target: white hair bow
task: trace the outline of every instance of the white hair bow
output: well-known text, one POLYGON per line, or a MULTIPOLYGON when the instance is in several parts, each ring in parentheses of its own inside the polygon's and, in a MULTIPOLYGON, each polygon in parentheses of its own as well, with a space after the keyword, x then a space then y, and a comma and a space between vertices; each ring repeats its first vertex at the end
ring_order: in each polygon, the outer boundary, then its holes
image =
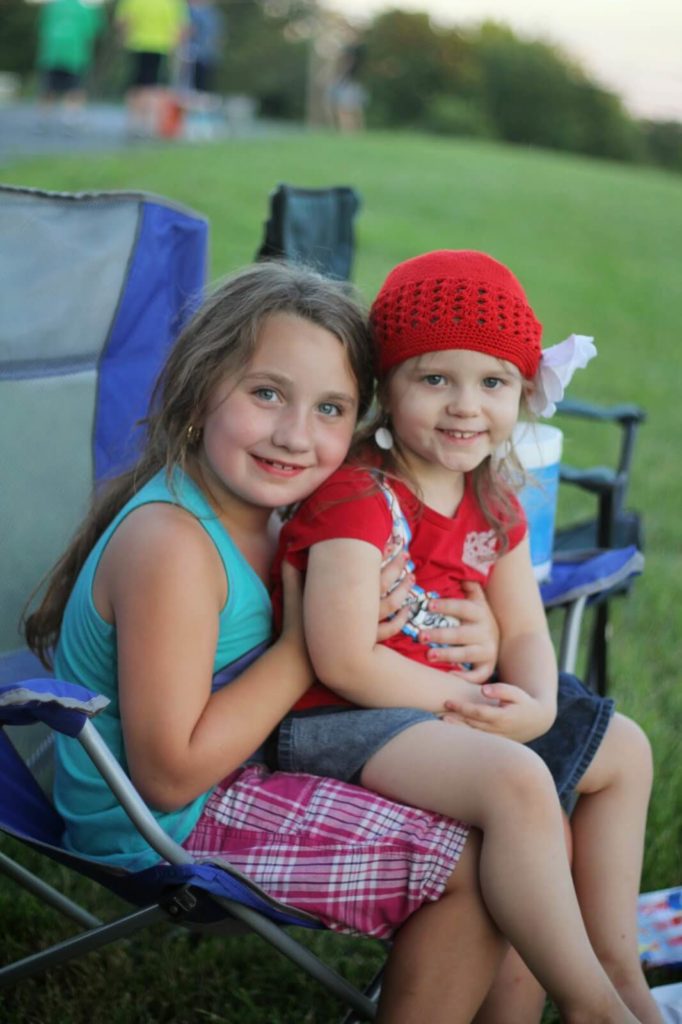
POLYGON ((597 353, 592 337, 573 334, 562 342, 543 350, 539 368, 533 381, 534 388, 528 397, 528 406, 533 413, 542 417, 551 417, 556 410, 556 403, 561 400, 575 370, 585 368, 589 362, 597 353))

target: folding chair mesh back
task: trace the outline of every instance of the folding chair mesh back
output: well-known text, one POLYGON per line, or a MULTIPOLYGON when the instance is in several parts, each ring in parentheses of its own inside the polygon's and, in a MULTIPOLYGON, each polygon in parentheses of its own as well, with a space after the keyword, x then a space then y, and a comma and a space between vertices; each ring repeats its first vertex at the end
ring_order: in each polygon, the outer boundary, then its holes
POLYGON ((8 188, 0 188, 0 217, 4 257, 0 263, 0 473, 4 485, 0 508, 0 563, 4 569, 0 594, 0 682, 42 673, 38 666, 21 651, 18 623, 25 601, 57 559, 85 511, 94 481, 113 475, 135 458, 138 421, 145 415, 151 389, 171 342, 202 294, 206 272, 207 222, 196 214, 149 195, 116 193, 67 195, 8 188), (53 456, 68 451, 68 458, 53 456))

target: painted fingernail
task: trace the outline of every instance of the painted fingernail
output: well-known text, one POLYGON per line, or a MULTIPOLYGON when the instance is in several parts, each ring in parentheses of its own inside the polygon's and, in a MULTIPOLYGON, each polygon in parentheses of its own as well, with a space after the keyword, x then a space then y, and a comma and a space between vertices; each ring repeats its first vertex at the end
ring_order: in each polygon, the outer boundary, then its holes
POLYGON ((425 643, 429 643, 431 639, 430 634, 423 632, 421 633, 420 634, 420 642, 425 643))

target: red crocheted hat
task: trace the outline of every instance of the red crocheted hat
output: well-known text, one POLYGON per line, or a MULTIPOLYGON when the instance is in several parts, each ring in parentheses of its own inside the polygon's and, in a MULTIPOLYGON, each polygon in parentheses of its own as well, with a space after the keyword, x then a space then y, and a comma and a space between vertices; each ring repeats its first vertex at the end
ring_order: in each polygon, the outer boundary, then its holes
POLYGON ((442 349, 470 349, 507 360, 517 366, 525 378, 533 379, 540 362, 542 328, 533 311, 518 280, 504 265, 484 253, 473 251, 440 250, 412 258, 400 264, 389 273, 371 308, 371 317, 377 351, 379 375, 383 375, 392 367, 414 356, 442 349))

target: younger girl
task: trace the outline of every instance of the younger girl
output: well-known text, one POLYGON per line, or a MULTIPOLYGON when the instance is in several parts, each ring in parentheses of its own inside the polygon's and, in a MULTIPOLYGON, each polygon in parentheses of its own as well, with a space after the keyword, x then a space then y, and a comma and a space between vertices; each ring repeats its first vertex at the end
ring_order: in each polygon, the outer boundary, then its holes
MULTIPOLYGON (((284 629, 271 647, 271 607, 266 586, 276 539, 270 520, 272 510, 305 499, 345 458, 358 415, 366 411, 372 388, 371 359, 365 317, 341 287, 314 274, 274 263, 253 266, 229 279, 199 311, 177 342, 161 378, 144 452, 137 466, 94 499, 91 512, 51 576, 43 602, 26 624, 31 647, 47 661, 56 642, 54 665, 59 675, 107 695, 111 703, 94 722, 166 830, 198 857, 223 855, 276 898, 313 914, 333 928, 394 939, 378 1018, 383 1022, 427 1021, 460 1024, 470 1021, 488 990, 504 945, 479 895, 477 835, 458 822, 403 806, 335 780, 269 772, 251 756, 313 680, 304 645, 296 577, 285 578, 284 629)), ((142 841, 76 741, 58 737, 55 801, 66 823, 66 844, 80 853, 137 870, 154 864, 158 855, 142 841)))
MULTIPOLYGON (((556 665, 531 567, 521 508, 496 467, 499 449, 509 441, 523 395, 529 392, 540 361, 540 327, 517 280, 505 267, 481 253, 439 251, 403 263, 390 274, 373 307, 384 415, 376 435, 385 458, 360 445, 354 464, 336 473, 283 530, 282 549, 299 568, 307 567, 304 607, 307 639, 318 682, 279 730, 280 766, 349 778, 398 799, 471 820, 484 831, 481 880, 490 911, 570 1020, 571 956, 585 947, 580 924, 575 918, 566 866, 557 848, 556 809, 540 766, 516 740, 529 741, 547 732, 556 714, 556 665), (479 687, 436 671, 422 612, 431 593, 457 597, 465 579, 482 582, 501 629, 499 668, 503 682, 479 687), (379 646, 368 629, 378 601, 377 570, 388 540, 409 543, 417 583, 411 603, 416 614, 401 635, 379 646), (436 718, 453 706, 470 729, 447 727, 436 718), (566 915, 569 931, 559 927, 554 915, 566 915), (550 892, 557 904, 547 917, 550 892), (357 703, 368 710, 346 710, 357 703), (531 936, 523 930, 533 920, 531 936)), ((627 870, 609 893, 635 897, 649 781, 645 778, 634 800, 619 790, 600 808, 629 810, 635 835, 617 866, 627 870)), ((640 981, 632 981, 633 914, 602 899, 612 922, 628 918, 628 930, 603 944, 628 965, 627 979, 619 977, 626 998, 646 1020, 658 1021, 633 953, 640 981)), ((590 824, 593 836, 580 847, 591 856, 592 897, 596 872, 606 864, 596 848, 614 826, 613 813, 598 823, 595 802, 590 824)), ((605 788, 604 763, 589 785, 605 788)), ((619 724, 622 740, 637 733, 619 724)), ((588 762, 602 737, 594 734, 588 762)))

